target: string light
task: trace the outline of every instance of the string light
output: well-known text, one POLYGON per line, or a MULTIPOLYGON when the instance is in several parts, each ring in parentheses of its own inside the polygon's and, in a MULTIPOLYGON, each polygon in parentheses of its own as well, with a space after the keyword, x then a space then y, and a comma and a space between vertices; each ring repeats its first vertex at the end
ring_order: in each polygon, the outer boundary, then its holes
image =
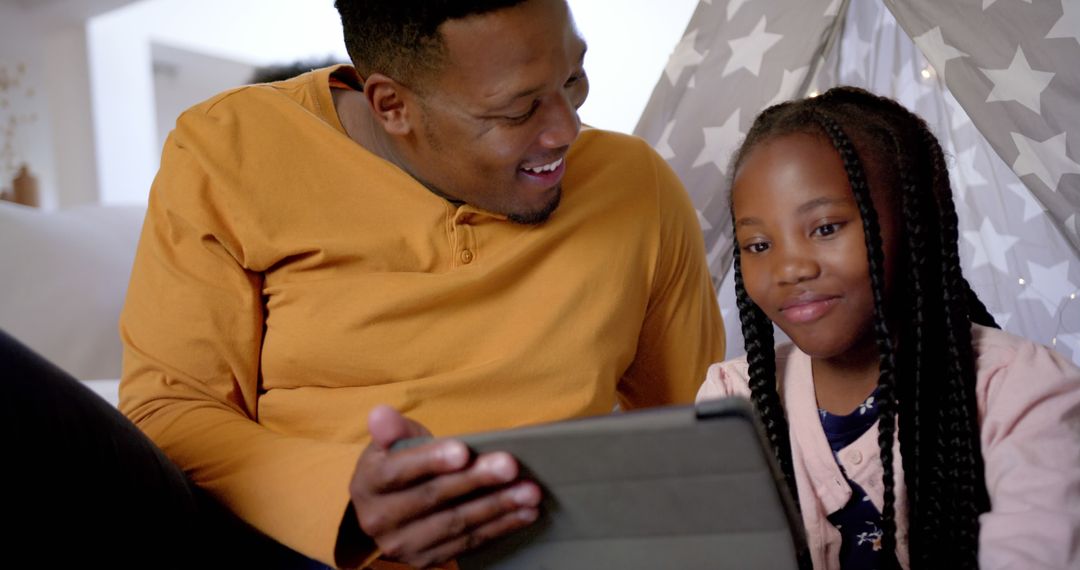
POLYGON ((809 97, 812 98, 817 97, 819 94, 819 92, 815 90, 814 90, 809 93, 809 97))
POLYGON ((1026 282, 1024 278, 1019 278, 1018 283, 1022 286, 1026 284, 1026 282))
MULTIPOLYGON (((1079 289, 1067 295, 1063 301, 1059 306, 1056 316, 1057 326, 1051 341, 1051 345, 1056 347, 1058 343, 1059 335, 1061 335, 1065 326, 1065 313, 1071 301, 1075 301, 1080 291, 1079 289)), ((1080 352, 1080 346, 1076 347, 1071 347, 1074 352, 1074 360, 1077 352, 1080 352)))
POLYGON ((929 79, 932 77, 932 73, 931 68, 927 67, 928 68, 923 68, 920 73, 923 78, 925 79, 929 79))

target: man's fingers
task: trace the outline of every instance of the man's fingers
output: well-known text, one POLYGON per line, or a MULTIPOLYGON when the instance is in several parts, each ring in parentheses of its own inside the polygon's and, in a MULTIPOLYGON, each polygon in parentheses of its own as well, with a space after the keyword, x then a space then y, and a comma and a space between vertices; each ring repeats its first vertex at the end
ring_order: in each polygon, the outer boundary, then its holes
POLYGON ((470 458, 470 451, 466 445, 456 440, 439 440, 416 447, 388 453, 371 445, 361 456, 353 480, 353 497, 376 495, 408 489, 437 476, 463 469, 467 466, 470 458))
POLYGON ((531 482, 520 482, 511 486, 474 499, 419 520, 400 532, 388 536, 379 544, 385 556, 399 559, 410 564, 422 567, 444 562, 487 541, 528 525, 536 520, 541 494, 538 486, 531 482))
MULTIPOLYGON (((518 477, 518 467, 516 461, 507 453, 491 453, 479 456, 474 463, 464 470, 440 475, 410 486, 387 488, 370 505, 358 504, 357 511, 361 528, 370 535, 374 536, 391 531, 390 526, 403 526, 416 519, 447 509, 470 495, 509 483, 518 477), (393 513, 393 517, 387 517, 386 513, 393 513)), ((412 473, 407 465, 400 480, 407 479, 412 473)), ((415 450, 403 450, 402 454, 415 450)), ((388 461, 383 467, 390 465, 388 461)))
POLYGON ((368 426, 372 439, 372 443, 378 447, 385 450, 390 448, 397 440, 425 436, 430 436, 430 432, 423 426, 403 416, 390 406, 380 405, 373 408, 368 417, 368 426))

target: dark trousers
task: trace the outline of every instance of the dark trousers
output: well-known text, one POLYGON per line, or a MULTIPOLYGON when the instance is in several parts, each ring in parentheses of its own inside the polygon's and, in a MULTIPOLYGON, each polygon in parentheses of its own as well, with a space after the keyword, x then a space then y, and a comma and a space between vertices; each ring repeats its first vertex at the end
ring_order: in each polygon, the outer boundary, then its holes
POLYGON ((0 567, 17 568, 103 567, 108 568, 325 568, 252 529, 195 486, 137 427, 104 400, 57 367, 0 331, 0 456, 0 516, 8 525, 0 533, 0 567))

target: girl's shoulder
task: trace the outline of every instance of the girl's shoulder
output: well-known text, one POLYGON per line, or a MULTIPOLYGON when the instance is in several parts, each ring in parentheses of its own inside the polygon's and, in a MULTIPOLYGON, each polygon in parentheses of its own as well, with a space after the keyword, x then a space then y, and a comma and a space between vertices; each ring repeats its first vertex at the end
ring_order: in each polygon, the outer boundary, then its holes
POLYGON ((1039 371, 1056 372, 1074 376, 1080 373, 1080 369, 1062 354, 1055 350, 1019 336, 1001 330, 972 324, 972 336, 973 346, 976 356, 976 371, 980 381, 987 377, 1006 372, 1017 368, 1025 370, 1029 375, 1039 371))
MULTIPOLYGON (((730 396, 749 396, 749 365, 745 354, 738 357, 712 364, 708 369, 705 380, 699 391, 697 401, 730 396)), ((775 347, 777 375, 782 377, 789 361, 804 355, 792 343, 783 343, 775 347)))
POLYGON ((1012 410, 1019 413, 1049 398, 1060 401, 1064 398, 1080 403, 1080 368, 1062 354, 1055 350, 1007 332, 973 324, 972 333, 973 346, 976 356, 976 393, 979 404, 983 411, 993 410, 1000 412, 1012 410))

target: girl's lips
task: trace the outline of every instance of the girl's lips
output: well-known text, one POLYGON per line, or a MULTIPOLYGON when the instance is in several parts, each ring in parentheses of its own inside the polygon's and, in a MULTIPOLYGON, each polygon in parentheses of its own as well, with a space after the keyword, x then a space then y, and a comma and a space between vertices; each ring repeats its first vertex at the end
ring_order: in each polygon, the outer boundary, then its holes
POLYGON ((780 309, 786 320, 796 324, 802 324, 818 320, 831 310, 839 301, 839 297, 823 297, 815 299, 809 299, 805 301, 798 301, 786 305, 780 309))

